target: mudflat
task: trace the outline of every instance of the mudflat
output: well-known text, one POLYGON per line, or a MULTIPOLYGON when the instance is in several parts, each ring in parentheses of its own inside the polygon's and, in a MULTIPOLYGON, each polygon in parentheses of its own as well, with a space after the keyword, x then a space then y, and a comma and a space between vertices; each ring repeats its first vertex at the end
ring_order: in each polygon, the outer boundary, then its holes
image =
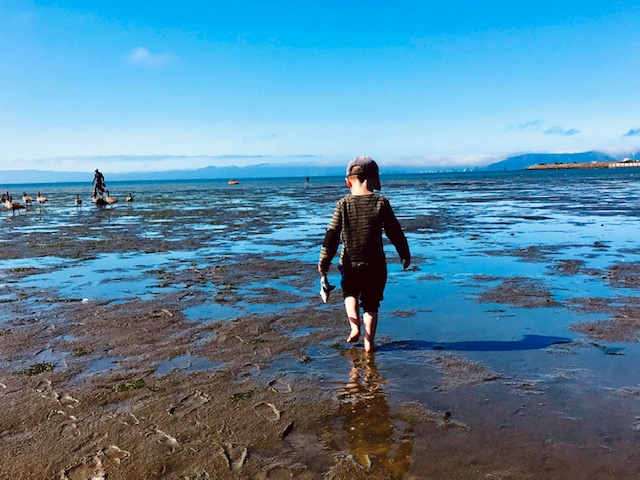
MULTIPOLYGON (((638 225, 637 182, 627 177, 576 176, 572 185, 534 174, 526 178, 450 176, 388 181, 383 185, 406 231, 414 256, 413 269, 403 273, 389 249, 389 281, 381 311, 378 351, 365 355, 361 343, 346 344, 348 329, 338 287, 322 305, 315 265, 326 223, 344 187, 329 182, 320 184, 163 185, 129 186, 137 202, 112 208, 71 207, 77 191, 53 186, 46 209, 5 215, 1 232, 0 357, 0 438, 3 444, 0 477, 19 479, 283 479, 422 479, 637 478, 640 473, 639 287, 640 251, 633 243, 638 225), (626 191, 627 209, 606 200, 626 191)), ((330 281, 340 285, 335 266, 330 281)))

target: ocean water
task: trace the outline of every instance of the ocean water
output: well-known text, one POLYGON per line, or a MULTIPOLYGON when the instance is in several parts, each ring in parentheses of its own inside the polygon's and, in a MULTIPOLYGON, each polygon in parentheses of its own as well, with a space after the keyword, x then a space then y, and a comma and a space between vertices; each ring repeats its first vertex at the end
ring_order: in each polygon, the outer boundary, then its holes
MULTIPOLYGON (((615 282, 610 272, 626 268, 633 273, 640 262, 640 172, 613 170, 478 172, 382 176, 382 194, 388 197, 407 235, 412 253, 413 267, 403 272, 392 245, 386 246, 390 274, 380 314, 376 370, 386 380, 382 389, 391 404, 428 399, 435 405, 446 403, 416 377, 433 378, 433 353, 444 352, 487 367, 515 389, 517 395, 528 393, 521 385, 536 385, 535 392, 573 400, 577 403, 563 406, 565 415, 590 408, 579 400, 598 398, 613 410, 623 402, 626 415, 621 421, 629 436, 635 435, 640 411, 635 392, 640 384, 640 348, 634 337, 611 343, 592 338, 573 328, 581 323, 612 320, 609 314, 575 308, 584 299, 607 299, 614 304, 633 304, 640 294, 637 281, 615 282), (488 299, 486 293, 506 285, 516 291, 523 280, 542 289, 529 294, 514 291, 514 297, 532 301, 534 306, 488 299), (551 301, 547 306, 538 302, 547 293, 551 301)), ((96 241, 104 231, 173 243, 170 251, 144 253, 131 251, 99 252, 90 260, 66 258, 63 252, 37 258, 0 258, 0 272, 31 268, 22 282, 23 287, 50 291, 59 296, 114 302, 154 298, 180 286, 164 287, 157 279, 142 274, 150 271, 210 266, 216 259, 251 253, 280 260, 299 260, 314 271, 325 229, 337 200, 348 193, 343 178, 310 178, 244 179, 234 186, 225 181, 108 183, 111 194, 120 200, 113 208, 99 209, 90 203, 91 184, 0 185, 19 201, 23 192, 45 194, 49 199, 44 208, 35 205, 19 215, 3 213, 0 246, 20 238, 36 238, 45 246, 71 231, 78 242, 96 241), (180 222, 170 221, 162 211, 180 212, 180 222), (125 205, 124 197, 130 193, 136 198, 132 206, 125 205), (73 203, 77 193, 85 201, 79 209, 73 203)), ((316 281, 297 291, 306 301, 277 306, 247 301, 221 305, 214 302, 186 309, 184 315, 192 322, 228 321, 245 314, 270 314, 306 306, 315 309, 330 308, 341 302, 337 292, 328 306, 319 303, 316 281)), ((284 359, 275 361, 269 370, 282 375, 315 374, 336 391, 348 380, 348 359, 322 343, 308 352, 316 360, 307 366, 284 359)), ((177 358, 160 366, 162 374, 181 367, 195 369, 192 359, 177 358)), ((283 291, 292 288, 289 282, 276 278, 267 286, 283 291)), ((246 299, 265 285, 248 285, 242 293, 246 299)), ((0 308, 0 326, 14 320, 0 308)), ((329 279, 339 285, 335 258, 329 279)), ((217 286, 203 285, 214 293, 217 286)), ((1 299, 14 298, 7 292, 1 299)), ((206 369, 206 361, 196 367, 206 369)))

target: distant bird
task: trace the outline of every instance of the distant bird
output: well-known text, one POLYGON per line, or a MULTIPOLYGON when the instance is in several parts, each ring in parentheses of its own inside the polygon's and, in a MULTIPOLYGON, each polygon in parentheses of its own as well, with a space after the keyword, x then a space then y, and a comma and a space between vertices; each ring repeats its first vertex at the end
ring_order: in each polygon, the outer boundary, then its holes
POLYGON ((107 204, 108 204, 111 206, 119 201, 114 197, 111 197, 109 191, 110 190, 106 190, 106 195, 107 193, 106 200, 107 204))
POLYGON ((25 205, 18 203, 20 202, 13 201, 11 195, 10 197, 9 192, 7 192, 6 197, 4 194, 3 197, 5 200, 5 206, 7 210, 11 210, 13 215, 15 215, 15 211, 19 211, 21 209, 26 209, 25 205))
POLYGON ((108 205, 108 202, 102 197, 93 197, 92 200, 99 208, 103 208, 108 205))
POLYGON ((132 194, 130 193, 126 196, 125 201, 128 203, 126 204, 131 204, 133 201, 134 200, 132 194))
POLYGON ((36 201, 43 207, 46 202, 47 202, 47 198, 46 196, 42 196, 40 192, 37 193, 36 201))
POLYGON ((79 198, 79 194, 76 195, 75 204, 76 206, 80 206, 82 204, 82 200, 79 198))
POLYGON ((25 192, 23 192, 23 200, 26 205, 31 205, 34 199, 25 192))

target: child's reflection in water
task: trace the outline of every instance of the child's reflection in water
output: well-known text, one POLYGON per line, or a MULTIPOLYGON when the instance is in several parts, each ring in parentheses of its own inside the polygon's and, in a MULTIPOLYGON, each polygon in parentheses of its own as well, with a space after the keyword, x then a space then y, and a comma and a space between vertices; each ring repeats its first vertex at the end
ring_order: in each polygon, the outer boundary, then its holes
POLYGON ((375 354, 366 354, 359 350, 351 349, 347 354, 352 361, 349 381, 340 394, 342 427, 350 452, 361 465, 374 471, 381 471, 396 479, 403 478, 409 468, 414 440, 413 430, 409 425, 392 416, 383 388, 385 380, 378 371, 375 361, 375 354))

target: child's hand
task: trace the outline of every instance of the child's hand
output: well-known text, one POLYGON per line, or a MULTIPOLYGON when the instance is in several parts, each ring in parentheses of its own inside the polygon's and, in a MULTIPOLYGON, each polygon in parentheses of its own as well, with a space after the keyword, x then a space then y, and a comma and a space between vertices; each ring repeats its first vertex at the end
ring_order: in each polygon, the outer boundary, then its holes
POLYGON ((401 259, 402 267, 403 265, 403 270, 407 270, 410 265, 411 262, 409 258, 405 259, 401 259))

